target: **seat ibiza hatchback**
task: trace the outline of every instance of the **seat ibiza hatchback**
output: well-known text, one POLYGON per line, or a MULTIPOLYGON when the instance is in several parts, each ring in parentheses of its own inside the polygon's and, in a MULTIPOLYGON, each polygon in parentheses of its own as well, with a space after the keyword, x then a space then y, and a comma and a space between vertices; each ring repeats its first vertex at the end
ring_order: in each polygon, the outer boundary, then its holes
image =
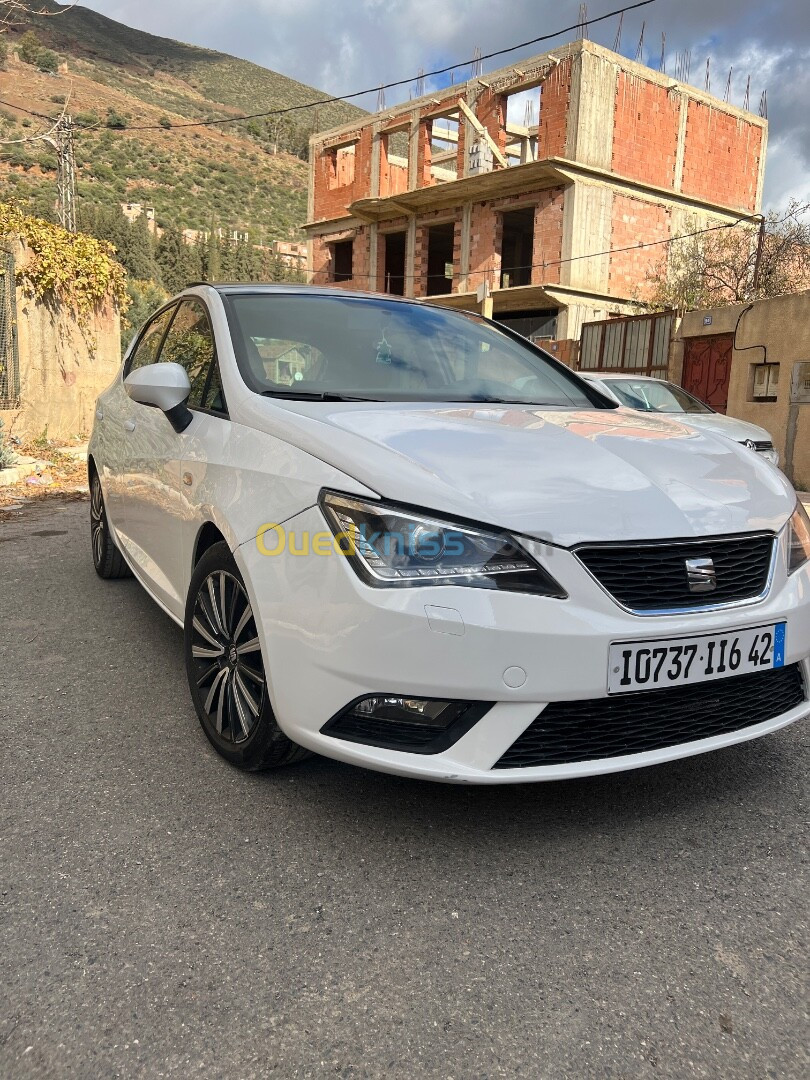
POLYGON ((188 685, 205 734, 223 758, 248 770, 284 764, 313 751, 348 762, 403 775, 448 781, 491 783, 554 779, 623 770, 708 751, 772 732, 806 715, 810 644, 810 522, 785 477, 743 446, 668 418, 624 409, 525 339, 475 315, 404 300, 303 287, 199 285, 171 300, 147 322, 128 350, 119 376, 98 400, 89 456, 92 553, 98 574, 111 579, 131 572, 184 632, 188 685))

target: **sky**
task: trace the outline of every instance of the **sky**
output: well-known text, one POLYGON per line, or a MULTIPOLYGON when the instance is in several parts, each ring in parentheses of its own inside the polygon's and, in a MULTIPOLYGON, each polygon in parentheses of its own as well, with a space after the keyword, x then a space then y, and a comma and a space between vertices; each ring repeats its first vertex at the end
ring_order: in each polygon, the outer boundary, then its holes
MULTIPOLYGON (((569 0, 354 0, 142 0, 83 0, 83 5, 138 29, 237 55, 334 94, 343 94, 471 58, 477 46, 485 53, 577 23, 580 3, 569 0)), ((707 58, 711 58, 711 90, 722 98, 730 67, 733 71, 729 101, 742 107, 747 76, 751 74, 750 107, 757 110, 763 89, 767 91, 769 138, 764 204, 766 209, 783 207, 791 197, 810 204, 810 0, 655 0, 653 4, 624 16, 620 52, 635 58, 644 19, 644 61, 657 69, 660 62, 662 33, 666 34, 666 70, 674 75, 677 53, 691 50, 691 82, 703 88, 707 58)), ((575 37, 573 33, 484 64, 485 71, 552 48, 575 37)), ((589 38, 612 48, 619 28, 617 16, 589 28, 589 38)), ((620 7, 626 0, 590 0, 586 8, 591 19, 620 7)), ((386 93, 387 107, 408 98, 408 87, 386 93)), ((376 94, 355 102, 374 111, 376 94)), ((459 68, 455 81, 469 78, 469 68, 459 68)))

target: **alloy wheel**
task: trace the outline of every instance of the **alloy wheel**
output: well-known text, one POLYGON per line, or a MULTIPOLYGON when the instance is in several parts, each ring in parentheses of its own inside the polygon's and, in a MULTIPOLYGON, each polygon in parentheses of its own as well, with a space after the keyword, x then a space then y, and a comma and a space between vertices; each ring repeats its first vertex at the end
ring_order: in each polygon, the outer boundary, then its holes
POLYGON ((241 582, 227 571, 214 571, 203 580, 198 591, 193 611, 191 652, 196 671, 196 681, 203 709, 211 726, 219 737, 234 744, 243 743, 249 738, 260 716, 266 691, 266 682, 256 624, 248 596, 241 582))
POLYGON ((91 536, 93 555, 96 567, 101 566, 104 558, 104 550, 106 527, 106 521, 102 491, 98 477, 94 477, 91 492, 90 516, 91 520, 91 536))

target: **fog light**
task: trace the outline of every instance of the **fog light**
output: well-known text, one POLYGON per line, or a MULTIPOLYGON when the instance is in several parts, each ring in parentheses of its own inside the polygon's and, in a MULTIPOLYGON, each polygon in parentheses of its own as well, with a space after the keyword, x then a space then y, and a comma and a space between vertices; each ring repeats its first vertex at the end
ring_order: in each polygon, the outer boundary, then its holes
POLYGON ((354 705, 352 711, 357 715, 392 722, 404 722, 429 726, 443 730, 467 707, 467 703, 462 703, 427 699, 384 696, 375 696, 362 699, 354 705))
POLYGON ((321 732, 332 737, 352 742, 415 753, 430 754, 442 752, 459 739, 491 708, 492 703, 421 698, 379 694, 364 697, 354 701, 324 725, 321 732))

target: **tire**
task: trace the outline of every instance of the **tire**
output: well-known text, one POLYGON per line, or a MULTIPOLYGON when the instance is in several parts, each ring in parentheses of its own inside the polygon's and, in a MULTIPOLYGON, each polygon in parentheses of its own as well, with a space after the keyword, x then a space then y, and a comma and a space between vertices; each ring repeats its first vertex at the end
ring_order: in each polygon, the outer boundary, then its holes
POLYGON ((231 763, 247 771, 255 771, 287 765, 310 756, 310 752, 292 742, 279 727, 270 703, 264 664, 255 620, 242 577, 226 543, 220 542, 208 549, 197 564, 190 583, 185 616, 185 657, 188 680, 193 702, 205 734, 218 753, 231 763))
POLYGON ((106 579, 118 579, 133 576, 131 571, 113 538, 108 523, 100 480, 97 472, 93 469, 90 485, 90 507, 91 545, 95 570, 100 577, 106 579))

